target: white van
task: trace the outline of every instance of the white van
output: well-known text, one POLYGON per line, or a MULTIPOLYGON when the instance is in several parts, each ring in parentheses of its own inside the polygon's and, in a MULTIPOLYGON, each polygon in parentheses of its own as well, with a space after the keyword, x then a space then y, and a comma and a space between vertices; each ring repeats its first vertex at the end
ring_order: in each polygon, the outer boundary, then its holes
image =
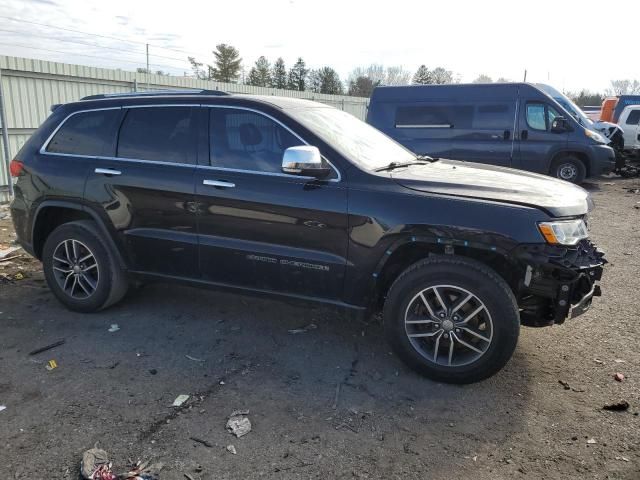
POLYGON ((625 151, 640 152, 640 105, 630 105, 625 107, 620 115, 618 122, 619 126, 622 127, 624 134, 624 147, 625 151))

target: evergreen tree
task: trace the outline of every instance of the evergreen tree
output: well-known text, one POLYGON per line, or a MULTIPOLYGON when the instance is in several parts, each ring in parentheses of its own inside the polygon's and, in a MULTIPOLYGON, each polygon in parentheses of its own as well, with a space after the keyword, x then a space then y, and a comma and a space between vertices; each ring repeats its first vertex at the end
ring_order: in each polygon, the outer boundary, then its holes
POLYGON ((264 56, 260 56, 255 63, 254 67, 252 67, 248 76, 247 84, 249 85, 263 87, 268 87, 272 86, 271 66, 268 60, 264 56))
POLYGON ((324 67, 323 68, 311 71, 309 75, 309 90, 317 93, 332 94, 343 94, 343 86, 338 74, 332 67, 324 67))
POLYGON ((217 81, 230 83, 237 81, 240 73, 242 59, 240 58, 239 51, 233 46, 225 44, 219 44, 213 52, 215 59, 215 66, 209 66, 209 72, 210 78, 217 81))
POLYGON ((289 89, 294 90, 304 91, 306 88, 306 81, 308 70, 304 61, 300 56, 295 64, 290 70, 288 76, 288 85, 289 89))
POLYGON ((285 64, 283 59, 280 56, 276 61, 273 67, 272 74, 272 86, 276 88, 282 89, 286 89, 288 85, 287 78, 287 74, 285 64))
POLYGON ((432 84, 433 80, 432 75, 430 71, 425 65, 421 65, 416 72, 413 77, 412 84, 432 84))

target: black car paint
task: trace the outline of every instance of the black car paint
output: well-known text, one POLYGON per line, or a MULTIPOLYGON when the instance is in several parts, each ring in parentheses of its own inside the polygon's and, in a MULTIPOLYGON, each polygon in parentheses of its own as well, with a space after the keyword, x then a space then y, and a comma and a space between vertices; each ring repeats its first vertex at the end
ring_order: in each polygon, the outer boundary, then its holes
MULTIPOLYGON (((388 264, 409 249, 419 249, 424 255, 457 252, 485 258, 498 258, 513 267, 512 285, 515 290, 526 266, 513 254, 520 245, 545 245, 535 224, 558 216, 587 214, 588 207, 583 190, 567 190, 562 204, 544 204, 542 191, 527 204, 515 191, 505 195, 504 184, 483 191, 474 183, 477 170, 458 167, 456 188, 430 185, 427 179, 446 164, 428 164, 379 174, 358 169, 314 133, 287 115, 286 110, 266 100, 236 96, 222 97, 169 97, 163 98, 120 98, 85 101, 58 107, 17 156, 26 170, 16 183, 16 197, 11 208, 19 240, 28 251, 40 256, 43 239, 39 234, 43 212, 47 207, 64 205, 87 213, 98 222, 129 272, 151 278, 168 278, 196 283, 308 299, 364 310, 374 303, 388 264), (309 144, 317 146, 341 176, 339 182, 291 176, 274 177, 253 173, 223 171, 209 167, 206 115, 200 116, 196 165, 174 165, 105 158, 42 154, 39 150, 56 126, 69 114, 79 110, 161 104, 249 108, 268 115, 290 128, 309 144), (235 183, 233 190, 202 185, 204 178, 235 183), (95 167, 123 171, 121 176, 95 174, 95 167)), ((570 187, 544 178, 558 189, 570 187)))

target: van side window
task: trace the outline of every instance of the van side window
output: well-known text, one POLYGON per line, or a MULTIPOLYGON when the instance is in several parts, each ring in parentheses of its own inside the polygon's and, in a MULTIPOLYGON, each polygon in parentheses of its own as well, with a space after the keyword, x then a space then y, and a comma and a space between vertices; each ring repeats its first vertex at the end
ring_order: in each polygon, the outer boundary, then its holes
POLYGON ((507 130, 513 128, 514 120, 514 106, 509 104, 488 104, 486 105, 478 105, 474 116, 472 128, 475 129, 484 129, 507 130))
POLYGON ((470 128, 473 114, 473 107, 460 105, 425 105, 423 106, 402 106, 397 108, 395 124, 395 128, 470 128))
POLYGON ((625 123, 628 125, 638 125, 640 122, 640 110, 634 110, 632 111, 631 111, 625 123))
POLYGON ((111 109, 76 113, 68 118, 62 125, 47 146, 46 152, 92 156, 113 156, 113 145, 118 121, 121 113, 120 109, 111 109))
POLYGON ((554 108, 543 103, 532 103, 526 103, 526 120, 529 127, 535 130, 547 131, 550 130, 553 120, 560 115, 554 108))
POLYGON ((120 129, 117 152, 117 156, 123 158, 190 164, 195 164, 196 152, 196 133, 194 112, 191 107, 145 107, 141 108, 129 108, 120 129))
POLYGON ((275 173, 282 173, 282 160, 284 152, 288 147, 303 145, 304 143, 279 124, 269 118, 254 112, 249 111, 224 108, 210 108, 209 136, 210 140, 210 162, 212 166, 234 169, 275 173))

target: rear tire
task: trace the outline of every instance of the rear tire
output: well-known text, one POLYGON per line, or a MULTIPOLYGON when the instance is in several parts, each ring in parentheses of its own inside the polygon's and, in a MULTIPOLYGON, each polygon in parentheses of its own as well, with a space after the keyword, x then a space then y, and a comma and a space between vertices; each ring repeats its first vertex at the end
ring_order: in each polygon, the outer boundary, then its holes
POLYGON ((581 184, 584 180, 586 176, 586 168, 583 162, 573 155, 566 155, 559 158, 554 161, 550 170, 550 175, 565 181, 576 184, 581 184))
POLYGON ((399 276, 390 288, 384 307, 384 327, 386 336, 396 354, 410 367, 419 373, 434 380, 450 383, 470 383, 482 380, 498 372, 510 359, 516 346, 520 327, 519 310, 514 296, 506 282, 496 273, 485 265, 466 258, 451 256, 434 256, 412 265, 399 276))
POLYGON ((101 235, 95 223, 91 221, 83 220, 64 224, 56 228, 45 241, 42 258, 44 274, 50 289, 61 303, 71 310, 81 312, 95 312, 113 305, 124 297, 128 288, 126 276, 110 246, 102 240, 101 235))

